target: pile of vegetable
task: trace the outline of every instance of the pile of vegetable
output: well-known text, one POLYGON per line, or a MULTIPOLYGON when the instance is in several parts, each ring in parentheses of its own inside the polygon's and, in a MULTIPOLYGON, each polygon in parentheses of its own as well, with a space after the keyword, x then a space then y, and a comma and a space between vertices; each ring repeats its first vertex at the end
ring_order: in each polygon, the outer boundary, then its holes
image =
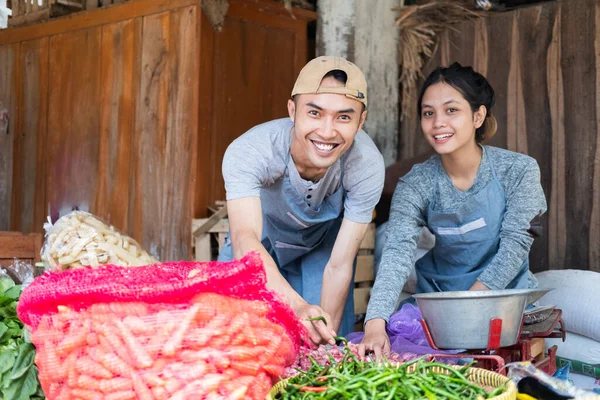
MULTIPOLYGON (((306 348, 301 348, 292 365, 286 367, 283 378, 289 378, 297 375, 303 371, 310 369, 314 362, 323 367, 338 363, 343 359, 346 353, 343 346, 329 345, 321 345, 314 349, 306 348)), ((398 363, 403 363, 420 357, 413 353, 392 353, 387 358, 387 362, 398 363)), ((345 345, 354 355, 358 356, 358 344, 348 343, 345 345)))
POLYGON ((42 253, 42 260, 48 263, 50 267, 62 270, 90 266, 95 267, 105 264, 110 264, 122 266, 142 266, 159 262, 144 250, 139 243, 132 238, 119 232, 112 226, 108 226, 89 213, 81 211, 73 211, 59 219, 54 225, 46 224, 46 240, 42 253))
POLYGON ((293 344, 282 326, 265 317, 271 310, 267 303, 228 297, 212 293, 201 293, 194 298, 189 307, 176 309, 132 302, 97 304, 79 311, 61 306, 58 313, 45 315, 32 336, 33 343, 37 343, 41 382, 49 398, 104 399, 108 400, 213 398, 217 399, 264 399, 275 377, 281 376, 285 367, 294 357, 293 344))
POLYGON ((17 285, 10 279, 3 277, 0 281, 0 400, 14 400, 43 399, 44 395, 38 380, 38 371, 34 364, 35 348, 27 339, 23 328, 23 324, 18 318, 16 312, 16 305, 21 292, 21 286, 17 285))
POLYGON ((373 399, 405 399, 454 400, 471 399, 476 400, 492 398, 501 394, 507 389, 502 385, 489 393, 469 380, 467 376, 470 364, 459 369, 442 363, 426 361, 423 357, 399 365, 390 363, 363 362, 347 347, 344 358, 338 362, 331 360, 331 365, 323 366, 314 361, 310 369, 290 378, 280 392, 273 398, 283 400, 312 399, 318 398, 327 399, 356 399, 360 400, 373 399))

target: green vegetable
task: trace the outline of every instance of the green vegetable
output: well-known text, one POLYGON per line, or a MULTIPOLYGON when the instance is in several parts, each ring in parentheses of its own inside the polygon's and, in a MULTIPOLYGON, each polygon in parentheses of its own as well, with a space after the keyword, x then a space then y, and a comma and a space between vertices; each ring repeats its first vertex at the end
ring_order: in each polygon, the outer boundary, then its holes
POLYGON ((21 291, 21 285, 15 285, 11 279, 3 278, 0 282, 0 400, 16 400, 41 399, 45 398, 37 377, 37 368, 34 363, 35 355, 35 348, 29 341, 22 322, 17 318, 16 307, 21 291))
POLYGON ((398 399, 452 400, 471 399, 475 400, 492 398, 504 392, 507 388, 501 387, 488 394, 487 392, 470 381, 465 375, 468 371, 470 365, 458 370, 450 366, 435 362, 428 362, 422 358, 398 366, 385 363, 359 361, 346 345, 344 357, 340 362, 331 366, 323 366, 313 363, 310 369, 288 380, 283 392, 276 395, 274 399, 285 400, 310 399, 384 399, 389 400, 398 399))
POLYGON ((326 326, 327 324, 327 323, 326 319, 322 316, 317 316, 319 317, 308 318, 307 321, 322 321, 326 326))

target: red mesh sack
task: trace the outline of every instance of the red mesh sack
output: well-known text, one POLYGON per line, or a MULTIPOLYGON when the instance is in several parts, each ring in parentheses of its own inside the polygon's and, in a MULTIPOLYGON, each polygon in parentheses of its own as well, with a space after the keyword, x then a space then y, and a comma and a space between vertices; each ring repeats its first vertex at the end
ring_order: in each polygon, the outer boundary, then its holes
POLYGON ((49 272, 38 278, 22 293, 17 309, 19 317, 32 331, 32 341, 37 349, 36 362, 42 387, 48 399, 264 399, 274 381, 294 359, 305 331, 289 307, 272 292, 266 289, 266 276, 258 253, 250 253, 241 260, 224 263, 215 262, 207 263, 180 262, 130 268, 108 265, 93 269, 77 269, 59 273, 49 272))

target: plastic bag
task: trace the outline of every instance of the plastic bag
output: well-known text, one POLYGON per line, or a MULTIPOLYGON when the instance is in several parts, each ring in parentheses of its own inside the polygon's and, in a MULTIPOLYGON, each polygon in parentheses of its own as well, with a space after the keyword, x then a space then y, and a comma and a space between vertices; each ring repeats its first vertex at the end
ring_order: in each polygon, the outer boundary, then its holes
POLYGON ((559 377, 552 377, 537 368, 530 362, 509 363, 505 367, 509 368, 508 376, 517 386, 520 393, 526 394, 540 400, 550 400, 591 397, 592 392, 579 389, 573 386, 573 383, 569 381, 565 371, 561 370, 558 374, 559 377))
POLYGON ((14 258, 13 263, 5 267, 0 272, 4 272, 0 277, 7 277, 12 279, 16 283, 21 285, 23 289, 25 288, 33 281, 35 269, 30 263, 14 258))
POLYGON ((264 399, 273 383, 294 359, 305 330, 290 308, 272 292, 266 289, 266 275, 258 253, 251 253, 241 260, 229 262, 194 263, 190 262, 168 263, 131 268, 112 265, 50 273, 37 278, 22 294, 17 313, 22 321, 32 328, 32 341, 36 347, 40 381, 48 399, 63 398, 127 398, 184 399, 199 398, 264 399))
POLYGON ((46 240, 42 249, 42 260, 52 268, 58 268, 62 270, 87 266, 95 266, 107 264, 122 266, 138 266, 154 264, 159 261, 150 255, 133 239, 120 233, 112 226, 108 226, 89 213, 81 211, 74 211, 62 217, 54 225, 49 222, 44 225, 46 232, 46 240))

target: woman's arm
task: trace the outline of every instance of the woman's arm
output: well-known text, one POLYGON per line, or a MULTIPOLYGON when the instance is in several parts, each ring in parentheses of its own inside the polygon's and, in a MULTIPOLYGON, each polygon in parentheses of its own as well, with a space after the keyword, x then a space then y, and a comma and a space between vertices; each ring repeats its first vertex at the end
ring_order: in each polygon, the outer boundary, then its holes
POLYGON ((387 228, 387 237, 377 275, 367 310, 366 321, 373 319, 382 319, 386 321, 396 308, 401 291, 409 276, 414 263, 415 253, 418 237, 422 228, 425 224, 424 214, 427 207, 428 200, 423 198, 419 192, 410 184, 400 179, 394 194, 390 212, 390 218, 387 228))
POLYGON ((531 159, 518 177, 512 190, 506 194, 507 198, 506 210, 501 228, 499 250, 490 263, 479 276, 476 285, 481 284, 490 289, 504 289, 516 277, 528 255, 534 239, 531 228, 532 223, 537 217, 545 212, 547 208, 545 196, 541 184, 539 167, 536 161, 531 159))

